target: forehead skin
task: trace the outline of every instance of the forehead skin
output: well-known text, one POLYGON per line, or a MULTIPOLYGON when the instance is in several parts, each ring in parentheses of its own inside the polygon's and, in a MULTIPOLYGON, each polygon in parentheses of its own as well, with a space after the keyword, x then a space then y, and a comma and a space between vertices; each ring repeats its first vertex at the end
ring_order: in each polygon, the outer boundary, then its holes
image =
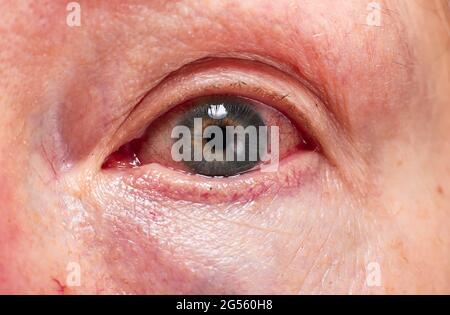
MULTIPOLYGON (((74 241, 69 237, 61 243, 55 240, 65 232, 65 226, 49 221, 50 214, 68 225, 67 220, 48 210, 62 205, 44 194, 50 194, 48 186, 60 172, 60 161, 70 161, 75 164, 89 155, 102 138, 117 128, 141 95, 153 87, 165 76, 187 63, 210 56, 232 55, 241 58, 273 60, 305 79, 322 97, 337 120, 352 132, 354 144, 371 167, 366 177, 378 181, 382 188, 376 192, 375 210, 384 209, 389 204, 395 204, 400 222, 408 222, 411 210, 418 202, 425 205, 417 212, 422 221, 433 222, 425 226, 395 225, 396 229, 415 234, 424 251, 435 261, 448 262, 448 252, 433 253, 432 248, 448 246, 448 230, 435 222, 448 222, 448 179, 450 172, 448 165, 450 118, 448 87, 449 78, 448 37, 434 8, 425 1, 383 1, 381 26, 367 26, 367 1, 304 0, 292 1, 80 1, 82 27, 67 27, 66 1, 0 1, 2 11, 0 21, 0 99, 2 113, 0 117, 0 197, 4 214, 0 219, 1 242, 0 247, 0 262, 16 261, 30 248, 42 250, 42 257, 68 252, 66 245, 74 241), (428 230, 435 230, 439 237, 425 240, 428 230), (33 235, 45 235, 45 239, 34 240, 33 235), (409 200, 423 196, 424 201, 409 200)), ((6 263, 0 263, 0 274, 10 273, 5 282, 9 290, 23 287, 13 280, 21 277, 20 268, 38 270, 54 267, 41 260, 43 266, 22 264, 16 270, 6 263)), ((397 241, 395 248, 401 260, 414 260, 411 249, 397 241)), ((42 271, 42 279, 35 278, 36 284, 48 283, 47 274, 42 271)), ((440 279, 448 287, 448 276, 440 279)))

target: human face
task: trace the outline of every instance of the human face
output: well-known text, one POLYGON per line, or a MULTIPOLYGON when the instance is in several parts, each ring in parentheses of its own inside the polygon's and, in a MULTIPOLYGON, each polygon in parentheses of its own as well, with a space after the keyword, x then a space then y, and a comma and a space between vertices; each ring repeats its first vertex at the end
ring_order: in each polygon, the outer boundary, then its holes
POLYGON ((450 293, 450 175, 449 36, 444 9, 427 1, 379 1, 376 7, 363 0, 279 1, 260 0, 238 1, 78 1, 79 6, 67 9, 66 1, 1 1, 0 26, 0 101, 2 112, 0 116, 0 293, 290 293, 450 293), (269 173, 258 169, 227 177, 202 176, 181 169, 167 153, 171 122, 179 121, 185 101, 213 94, 250 98, 280 126, 280 148, 289 148, 304 136, 315 144, 280 156, 279 168, 269 173), (148 162, 126 167, 109 159, 143 133, 151 137, 148 162), (72 17, 79 9, 80 25, 72 17))

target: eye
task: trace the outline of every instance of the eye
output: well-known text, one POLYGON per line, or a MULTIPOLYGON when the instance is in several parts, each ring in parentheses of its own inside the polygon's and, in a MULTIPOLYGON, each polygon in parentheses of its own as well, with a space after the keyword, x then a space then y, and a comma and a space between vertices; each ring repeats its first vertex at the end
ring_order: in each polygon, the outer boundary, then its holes
POLYGON ((99 164, 102 170, 96 178, 105 191, 109 190, 125 195, 134 200, 161 200, 186 201, 205 204, 228 202, 249 202, 263 195, 285 193, 296 193, 298 188, 315 180, 323 169, 334 160, 334 153, 339 151, 339 146, 332 145, 341 139, 334 136, 335 125, 323 102, 297 78, 279 69, 260 62, 227 58, 211 58, 186 65, 169 75, 137 99, 133 108, 124 114, 124 119, 117 122, 117 126, 92 158, 92 163, 99 164), (231 136, 226 130, 231 128, 238 135, 231 136), (244 132, 238 132, 239 126, 244 132))
POLYGON ((200 96, 176 106, 167 113, 161 116, 148 126, 142 136, 124 145, 104 162, 103 168, 132 168, 152 163, 156 163, 170 168, 196 174, 215 177, 220 176, 228 177, 259 169, 263 166, 271 163, 275 163, 296 151, 303 150, 314 150, 314 145, 304 132, 299 131, 287 117, 277 110, 256 100, 231 94, 200 96))

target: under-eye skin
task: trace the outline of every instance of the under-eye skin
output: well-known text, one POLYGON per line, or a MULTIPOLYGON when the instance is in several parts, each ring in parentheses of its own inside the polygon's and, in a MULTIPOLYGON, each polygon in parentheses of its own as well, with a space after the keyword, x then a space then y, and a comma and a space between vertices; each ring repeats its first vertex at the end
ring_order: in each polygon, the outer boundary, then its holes
POLYGON ((181 148, 191 153, 184 162, 192 173, 209 176, 232 176, 249 170, 258 165, 263 157, 261 152, 266 151, 268 137, 260 137, 261 133, 267 133, 268 129, 262 118, 251 105, 251 101, 239 97, 227 95, 216 95, 197 98, 193 103, 191 108, 179 122, 177 126, 186 126, 189 131, 190 139, 188 147, 181 148))

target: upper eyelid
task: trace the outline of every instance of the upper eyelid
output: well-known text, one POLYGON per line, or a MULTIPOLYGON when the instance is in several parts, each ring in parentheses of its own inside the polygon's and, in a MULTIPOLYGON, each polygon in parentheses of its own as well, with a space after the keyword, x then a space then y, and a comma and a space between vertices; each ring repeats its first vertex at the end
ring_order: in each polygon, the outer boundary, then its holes
MULTIPOLYGON (((152 81, 151 85, 142 88, 143 92, 138 95, 135 99, 135 102, 130 102, 130 108, 121 112, 124 114, 130 114, 146 96, 156 89, 167 80, 172 78, 187 68, 194 67, 197 65, 207 63, 208 61, 221 60, 233 60, 245 62, 253 62, 272 67, 287 74, 309 89, 315 95, 322 99, 327 98, 327 93, 321 88, 312 82, 308 81, 306 77, 298 72, 299 68, 269 56, 245 52, 224 52, 222 53, 209 54, 199 59, 195 59, 188 62, 171 71, 163 73, 157 78, 152 81)), ((238 85, 238 83, 246 83, 242 81, 232 83, 232 85, 238 85)), ((330 111, 334 109, 328 106, 327 106, 330 111)), ((324 103, 329 104, 328 100, 324 103)), ((117 120, 120 120, 119 116, 117 120)))

